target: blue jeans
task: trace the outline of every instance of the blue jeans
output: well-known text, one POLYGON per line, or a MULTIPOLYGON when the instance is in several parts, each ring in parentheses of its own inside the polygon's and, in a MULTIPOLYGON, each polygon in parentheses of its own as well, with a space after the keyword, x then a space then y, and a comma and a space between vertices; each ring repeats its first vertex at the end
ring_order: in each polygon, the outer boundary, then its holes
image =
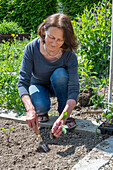
POLYGON ((50 103, 50 97, 57 97, 58 105, 58 112, 61 114, 66 104, 67 99, 68 95, 68 75, 67 71, 63 68, 57 68, 53 73, 50 78, 50 86, 37 85, 37 84, 32 85, 29 87, 29 91, 31 99, 31 101, 35 108, 37 114, 41 114, 46 113, 50 110, 51 101, 50 103))

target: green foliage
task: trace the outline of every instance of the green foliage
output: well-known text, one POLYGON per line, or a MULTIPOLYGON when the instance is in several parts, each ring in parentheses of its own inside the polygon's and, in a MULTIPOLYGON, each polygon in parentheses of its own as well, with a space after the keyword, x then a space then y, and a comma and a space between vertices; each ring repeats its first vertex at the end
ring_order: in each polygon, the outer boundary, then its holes
POLYGON ((8 12, 8 0, 0 0, 0 23, 4 22, 3 21, 3 20, 7 14, 8 12))
POLYGON ((11 21, 18 22, 18 24, 24 28, 25 32, 30 32, 32 28, 36 33, 39 24, 50 15, 57 12, 57 0, 23 0, 16 0, 12 1, 12 0, 7 1, 7 0, 5 2, 7 6, 7 10, 5 5, 1 0, 1 13, 0 20, 6 19, 7 21, 11 21), (6 12, 3 11, 5 11, 6 9, 6 12))
POLYGON ((9 42, 5 42, 0 44, 0 102, 1 106, 0 107, 2 107, 10 109, 14 109, 18 111, 18 112, 22 114, 25 109, 23 104, 19 96, 18 91, 18 86, 19 70, 22 60, 23 51, 25 47, 25 45, 29 42, 26 38, 24 41, 21 41, 14 39, 14 42, 10 43, 9 42))
MULTIPOLYGON (((110 28, 111 24, 111 4, 107 3, 106 16, 106 23, 105 20, 105 3, 100 4, 99 2, 98 7, 94 6, 89 12, 87 8, 86 9, 82 15, 77 16, 76 20, 72 21, 74 28, 75 33, 80 41, 80 45, 77 54, 79 62, 79 70, 81 89, 85 90, 91 87, 93 90, 94 95, 92 97, 90 101, 94 105, 93 108, 95 108, 99 106, 103 106, 103 100, 104 96, 99 96, 101 95, 97 92, 105 85, 106 85, 105 75, 105 35, 106 37, 106 42, 110 41, 111 36, 111 32, 110 28), (101 79, 98 79, 100 75, 101 79), (106 30, 106 36, 105 33, 105 28, 106 30)), ((30 41, 26 40, 22 42, 15 40, 14 38, 14 41, 11 45, 9 42, 5 42, 2 44, 0 44, 0 101, 1 107, 5 107, 9 109, 15 109, 19 111, 25 111, 24 105, 23 104, 18 94, 18 88, 17 84, 18 84, 19 69, 21 64, 23 52, 25 45, 30 41)), ((106 47, 107 51, 107 63, 109 63, 110 44, 108 42, 106 47)), ((32 39, 36 37, 38 35, 34 34, 34 30, 32 27, 32 33, 31 35, 32 39)), ((66 118, 66 114, 63 115, 64 119, 66 118)), ((41 19, 41 23, 43 21, 42 17, 41 19)), ((33 24, 29 25, 33 27, 33 24)), ((14 2, 12 1, 14 3, 17 1, 15 0, 14 2)), ((108 64, 107 66, 107 71, 108 69, 108 64)), ((64 129, 64 133, 66 132, 64 129)), ((21 19, 22 17, 18 18, 21 19)), ((24 2, 23 3, 25 6, 24 2)), ((18 12, 19 14, 19 9, 18 12)), ((45 16, 44 19, 46 18, 45 16)))
POLYGON ((92 86, 96 85, 96 81, 99 81, 97 80, 98 78, 96 77, 97 73, 95 72, 90 71, 92 70, 94 66, 93 67, 92 61, 89 62, 87 58, 85 60, 85 57, 82 61, 80 58, 79 63, 79 70, 78 70, 80 77, 79 82, 80 80, 80 86, 82 91, 84 91, 88 89, 94 87, 92 86))
POLYGON ((105 94, 101 95, 99 92, 102 88, 108 85, 109 80, 107 78, 103 77, 99 78, 96 76, 97 74, 96 72, 90 71, 92 70, 94 66, 92 62, 93 61, 88 61, 88 59, 86 58, 82 59, 84 60, 80 59, 79 62, 79 71, 78 71, 80 76, 80 80, 79 78, 80 84, 80 91, 85 92, 89 91, 90 95, 90 98, 89 105, 93 105, 92 108, 95 109, 98 107, 102 107, 104 106, 104 102, 103 100, 105 96, 105 94))
POLYGON ((106 70, 108 75, 109 65, 110 48, 111 30, 111 4, 109 3, 107 3, 106 10, 105 12, 105 4, 103 1, 103 3, 99 3, 98 6, 94 6, 89 12, 87 8, 86 8, 84 12, 81 16, 78 15, 76 19, 76 21, 72 21, 74 28, 75 33, 77 36, 80 43, 79 50, 78 48, 77 54, 78 58, 81 58, 81 60, 86 59, 87 59, 89 63, 88 65, 91 63, 89 62, 93 63, 93 68, 90 70, 98 73, 98 76, 102 76, 101 75, 105 76, 105 55, 106 57, 107 62, 107 66, 106 70), (106 47, 106 55, 105 52, 105 45, 106 47), (106 12, 106 20, 105 18, 105 14, 106 12), (105 31, 106 29, 106 33, 105 31))
POLYGON ((10 21, 12 22, 8 22, 5 20, 4 19, 3 23, 0 24, 0 34, 11 34, 16 33, 14 34, 23 33, 24 32, 23 28, 18 26, 18 24, 14 22, 10 21))
MULTIPOLYGON (((62 11, 67 14, 73 19, 79 14, 82 14, 84 10, 84 8, 86 8, 87 7, 90 11, 90 7, 91 9, 94 5, 94 3, 97 4, 99 4, 97 3, 102 1, 100 0, 91 0, 93 1, 89 0, 59 0, 59 1, 62 5, 62 11)), ((112 3, 112 0, 111 1, 112 3)))
POLYGON ((106 108, 102 111, 104 112, 102 113, 100 118, 95 121, 99 122, 100 121, 105 122, 109 124, 113 124, 113 103, 105 102, 104 104, 104 108, 106 108))
POLYGON ((104 105, 104 100, 103 100, 105 96, 104 94, 102 97, 102 95, 98 93, 100 89, 101 91, 102 87, 100 84, 100 86, 94 87, 92 87, 93 93, 93 95, 90 99, 89 105, 90 103, 93 104, 92 108, 95 109, 98 107, 103 107, 104 105))

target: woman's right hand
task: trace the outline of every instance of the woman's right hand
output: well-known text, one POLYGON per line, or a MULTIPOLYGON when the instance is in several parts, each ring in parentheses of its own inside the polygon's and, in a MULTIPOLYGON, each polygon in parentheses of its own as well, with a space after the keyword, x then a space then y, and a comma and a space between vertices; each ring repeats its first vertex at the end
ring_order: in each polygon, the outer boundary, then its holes
POLYGON ((35 111, 36 110, 28 110, 27 113, 26 120, 28 124, 29 127, 34 129, 33 130, 35 133, 36 131, 36 126, 39 126, 38 120, 38 116, 35 111))
POLYGON ((29 95, 28 94, 24 94, 24 96, 23 94, 21 98, 24 104, 27 111, 26 121, 27 121, 29 127, 34 129, 33 130, 35 133, 36 131, 36 126, 39 126, 38 119, 38 115, 37 115, 34 107, 32 103, 29 95))

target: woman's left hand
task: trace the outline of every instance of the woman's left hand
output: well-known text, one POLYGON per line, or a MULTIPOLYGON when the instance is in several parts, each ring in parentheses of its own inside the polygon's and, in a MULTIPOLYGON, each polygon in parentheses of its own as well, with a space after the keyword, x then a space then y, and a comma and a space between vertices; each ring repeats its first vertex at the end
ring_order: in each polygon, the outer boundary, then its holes
POLYGON ((64 124, 64 120, 61 120, 60 116, 55 122, 53 125, 51 132, 51 134, 52 132, 55 137, 59 137, 60 136, 62 132, 62 127, 60 126, 64 124))

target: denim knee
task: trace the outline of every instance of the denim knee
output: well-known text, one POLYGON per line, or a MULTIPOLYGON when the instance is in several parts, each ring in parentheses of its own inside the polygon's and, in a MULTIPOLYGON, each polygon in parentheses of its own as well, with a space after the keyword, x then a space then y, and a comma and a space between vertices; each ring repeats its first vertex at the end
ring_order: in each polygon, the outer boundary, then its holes
POLYGON ((41 101, 37 100, 33 100, 33 98, 31 99, 37 113, 39 114, 43 113, 47 113, 50 109, 50 103, 46 101, 46 102, 39 100, 41 101))
POLYGON ((67 69, 61 68, 59 68, 55 70, 51 76, 50 80, 52 81, 50 82, 54 82, 60 86, 60 84, 64 84, 68 82, 68 74, 66 70, 67 69))
POLYGON ((40 114, 43 113, 47 113, 50 109, 50 100, 48 94, 45 90, 45 89, 40 86, 38 86, 38 89, 36 85, 32 85, 29 87, 29 91, 31 100, 32 103, 35 108, 36 112, 40 114), (40 87, 42 88, 39 88, 40 87))
POLYGON ((63 68, 59 68, 55 70, 52 75, 50 79, 52 88, 53 88, 56 98, 57 96, 58 106, 58 112, 61 113, 62 113, 63 110, 66 104, 66 103, 68 96, 68 75, 67 71, 63 68))

